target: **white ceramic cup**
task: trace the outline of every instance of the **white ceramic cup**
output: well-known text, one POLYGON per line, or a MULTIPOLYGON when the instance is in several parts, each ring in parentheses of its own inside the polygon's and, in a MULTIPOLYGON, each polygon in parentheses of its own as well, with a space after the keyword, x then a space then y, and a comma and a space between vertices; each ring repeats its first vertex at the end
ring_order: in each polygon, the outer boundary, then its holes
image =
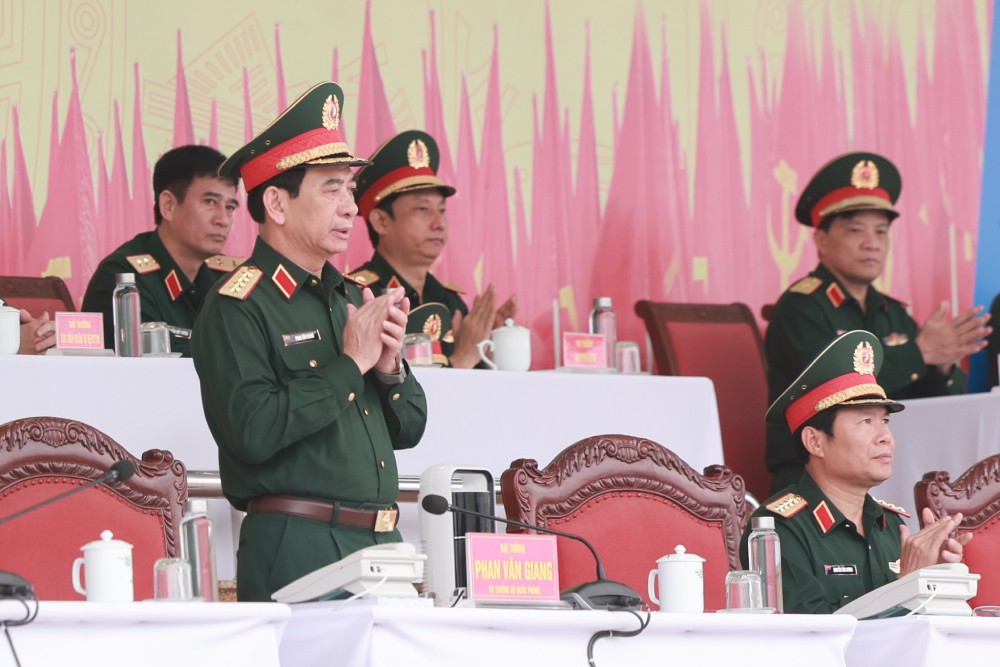
POLYGON ((16 354, 20 346, 20 311, 15 308, 7 306, 0 306, 0 354, 16 354))
POLYGON ((531 335, 529 329, 515 325, 513 319, 506 319, 504 326, 494 329, 491 333, 491 338, 484 340, 477 344, 477 349, 482 360, 488 367, 495 370, 526 371, 530 369, 531 361, 531 335), (487 350, 491 350, 493 354, 492 361, 487 355, 487 350))
POLYGON ((650 571, 648 579, 648 593, 652 602, 659 605, 662 612, 688 613, 702 613, 704 609, 704 584, 703 565, 705 558, 692 554, 687 554, 684 546, 678 545, 675 549, 675 553, 666 555, 657 560, 657 568, 650 571))
POLYGON ((80 594, 86 596, 87 602, 130 602, 134 600, 132 554, 132 545, 120 540, 114 540, 111 531, 106 530, 101 533, 101 539, 84 545, 81 549, 85 555, 75 559, 72 570, 73 587, 80 594), (81 568, 86 582, 86 588, 81 581, 81 568))

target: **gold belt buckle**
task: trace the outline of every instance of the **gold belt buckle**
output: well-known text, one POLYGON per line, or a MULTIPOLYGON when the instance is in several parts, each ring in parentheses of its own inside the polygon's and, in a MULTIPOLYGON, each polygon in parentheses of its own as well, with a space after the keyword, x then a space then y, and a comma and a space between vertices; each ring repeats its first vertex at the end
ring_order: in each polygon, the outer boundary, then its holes
POLYGON ((378 510, 375 521, 374 532, 379 533, 390 532, 395 529, 398 517, 398 509, 389 509, 387 510, 378 510))

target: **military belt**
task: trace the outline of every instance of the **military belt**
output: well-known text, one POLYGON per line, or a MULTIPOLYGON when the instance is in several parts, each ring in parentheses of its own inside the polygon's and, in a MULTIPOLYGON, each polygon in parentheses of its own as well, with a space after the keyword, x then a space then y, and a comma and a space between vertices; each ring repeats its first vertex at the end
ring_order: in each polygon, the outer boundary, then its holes
POLYGON ((369 529, 375 532, 390 532, 395 529, 398 519, 398 509, 395 505, 390 509, 370 510, 356 509, 310 499, 279 495, 269 495, 256 498, 248 504, 247 514, 268 513, 276 513, 296 516, 335 525, 369 529))

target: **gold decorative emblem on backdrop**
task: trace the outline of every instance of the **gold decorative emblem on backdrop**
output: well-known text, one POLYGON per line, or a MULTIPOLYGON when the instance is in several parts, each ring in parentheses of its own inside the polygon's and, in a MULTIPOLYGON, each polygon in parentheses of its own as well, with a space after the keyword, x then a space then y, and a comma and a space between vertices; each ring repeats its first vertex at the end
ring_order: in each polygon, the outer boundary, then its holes
POLYGON ((875 366, 874 359, 874 352, 872 346, 867 342, 860 342, 854 350, 853 361, 854 370, 860 374, 867 375, 874 375, 875 366))
POLYGON ((862 160, 857 163, 852 170, 851 179, 851 185, 856 188, 861 189, 876 189, 879 185, 879 171, 875 164, 870 160, 862 160))
POLYGON ((421 139, 415 139, 409 143, 407 150, 407 159, 410 166, 415 169, 426 168, 430 166, 430 156, 426 145, 421 139))
POLYGON ((339 129, 339 105, 336 97, 331 94, 327 98, 323 106, 322 115, 322 124, 324 128, 331 131, 339 129))

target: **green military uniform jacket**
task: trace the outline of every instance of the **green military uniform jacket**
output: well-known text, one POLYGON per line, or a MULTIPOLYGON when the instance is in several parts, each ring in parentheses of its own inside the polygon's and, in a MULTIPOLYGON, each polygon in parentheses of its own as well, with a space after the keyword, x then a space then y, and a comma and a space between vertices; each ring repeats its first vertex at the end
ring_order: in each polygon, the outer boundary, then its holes
MULTIPOLYGON (((219 462, 223 493, 237 509, 245 510, 252 499, 267 494, 289 495, 365 509, 389 508, 398 498, 398 474, 393 450, 414 447, 424 432, 428 405, 422 389, 411 374, 400 384, 383 384, 372 372, 362 375, 354 361, 341 352, 348 304, 363 305, 361 288, 345 279, 330 263, 324 266, 321 279, 309 274, 258 239, 252 257, 207 297, 197 321, 191 349, 199 378, 206 420, 219 448, 219 462)), ((303 575, 373 543, 401 540, 398 531, 387 533, 327 524, 290 515, 261 513, 248 516, 242 527, 237 567, 238 595, 241 600, 266 600, 272 592, 303 575)))
POLYGON ((141 233, 115 250, 100 263, 90 281, 82 303, 83 312, 101 312, 103 316, 106 349, 114 349, 114 326, 112 296, 115 286, 115 275, 119 273, 134 273, 140 294, 142 322, 164 322, 176 329, 171 338, 171 349, 186 357, 190 356, 190 333, 199 310, 206 296, 220 278, 233 269, 238 262, 221 256, 211 258, 203 263, 192 284, 179 268, 155 231, 141 233))
POLYGON ((1000 295, 994 298, 992 303, 990 312, 991 316, 990 320, 994 329, 988 338, 988 344, 986 352, 987 374, 989 381, 991 387, 1000 384, 1000 378, 998 378, 998 365, 1000 357, 1000 295))
MULTIPOLYGON (((753 513, 752 517, 773 516, 781 548, 783 603, 785 613, 831 613, 861 596, 897 578, 901 548, 900 530, 902 509, 865 496, 862 519, 864 537, 825 496, 807 471, 799 482, 771 498, 753 513)), ((752 519, 743 533, 740 548, 740 556, 744 568, 748 567, 747 543, 752 524, 752 519)))
MULTIPOLYGON (((925 364, 916 342, 918 327, 902 303, 869 287, 864 311, 827 268, 820 264, 809 276, 792 285, 775 304, 765 338, 765 349, 768 367, 769 401, 773 402, 825 347, 843 332, 858 329, 870 331, 881 340, 886 358, 877 379, 891 399, 902 399, 964 393, 966 384, 963 372, 956 366, 949 377, 944 375, 935 367, 925 364)), ((781 488, 800 477, 802 465, 787 426, 768 426, 766 461, 770 470, 788 469, 787 474, 777 478, 775 488, 781 488)))
MULTIPOLYGON (((355 280, 370 287, 377 297, 383 289, 394 287, 403 287, 411 305, 411 313, 409 333, 422 331, 422 322, 418 308, 427 304, 438 303, 445 305, 450 319, 441 323, 439 340, 444 364, 454 351, 454 327, 451 319, 456 311, 464 316, 468 314, 468 308, 460 295, 460 289, 456 286, 442 282, 429 273, 426 278, 423 294, 418 294, 414 287, 404 280, 376 250, 371 260, 349 276, 355 280)), ((426 331, 431 334, 434 342, 434 332, 426 331)))

